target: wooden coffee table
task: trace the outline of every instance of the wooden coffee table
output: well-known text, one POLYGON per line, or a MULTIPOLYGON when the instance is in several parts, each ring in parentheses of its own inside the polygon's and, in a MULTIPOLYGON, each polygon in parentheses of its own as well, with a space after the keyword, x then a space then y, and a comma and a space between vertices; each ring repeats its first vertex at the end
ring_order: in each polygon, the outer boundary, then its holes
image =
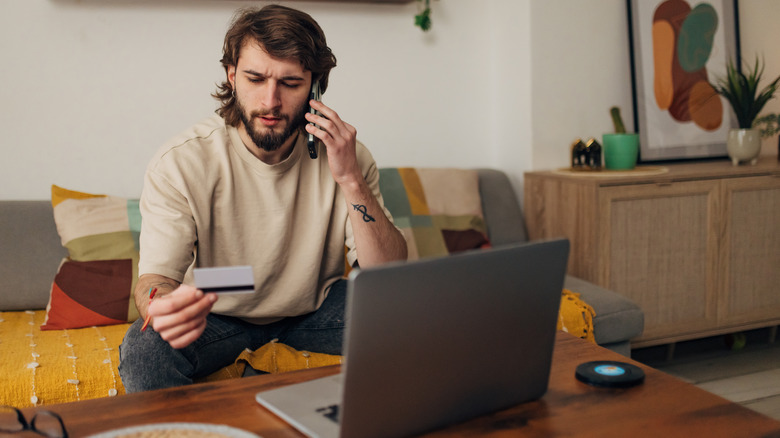
MULTIPOLYGON (((577 364, 597 360, 631 361, 615 353, 559 331, 556 341, 548 391, 542 399, 468 421, 425 435, 432 437, 458 437, 489 436, 493 437, 548 436, 697 436, 718 437, 780 436, 780 422, 731 402, 656 370, 637 363, 646 373, 645 383, 626 389, 609 389, 593 387, 576 380, 574 375, 577 364)), ((123 427, 164 422, 190 422, 224 424, 254 432, 265 438, 302 436, 285 422, 255 402, 255 392, 339 372, 339 367, 327 367, 283 374, 258 376, 120 396, 44 407, 61 415, 72 438, 123 427)), ((32 414, 36 408, 26 408, 24 414, 32 414)))

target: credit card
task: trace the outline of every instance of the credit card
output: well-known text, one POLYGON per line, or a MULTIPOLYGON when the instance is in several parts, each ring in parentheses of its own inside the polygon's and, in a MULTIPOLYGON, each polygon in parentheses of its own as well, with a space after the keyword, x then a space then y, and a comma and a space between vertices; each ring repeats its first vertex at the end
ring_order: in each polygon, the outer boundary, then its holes
POLYGON ((206 293, 212 292, 221 293, 250 293, 254 292, 254 278, 251 266, 235 266, 231 267, 194 268, 194 281, 196 287, 206 293))

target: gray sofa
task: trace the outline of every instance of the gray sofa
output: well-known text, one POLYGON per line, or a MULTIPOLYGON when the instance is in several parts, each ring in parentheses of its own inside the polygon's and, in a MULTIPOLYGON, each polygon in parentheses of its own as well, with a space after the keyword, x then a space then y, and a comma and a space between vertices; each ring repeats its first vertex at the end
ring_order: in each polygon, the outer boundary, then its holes
MULTIPOLYGON (((638 305, 626 297, 573 276, 567 275, 564 285, 567 289, 580 294, 580 297, 594 309, 596 315, 593 319, 595 339, 598 344, 626 356, 630 356, 630 340, 642 333, 644 326, 644 313, 638 305)), ((493 245, 527 241, 524 218, 517 196, 506 174, 494 169, 479 169, 479 180, 483 211, 488 227, 489 239, 493 245)))
MULTIPOLYGON (((47 304, 52 281, 62 258, 68 255, 61 245, 53 220, 51 202, 42 201, 0 201, 0 277, 2 284, 0 291, 0 310, 25 310, 44 309, 47 304)), ((630 355, 630 339, 639 335, 643 329, 643 313, 637 305, 625 297, 577 278, 567 276, 565 285, 568 289, 581 294, 581 298, 593 307, 596 313, 594 320, 594 330, 597 343, 625 355, 630 355)), ((506 175, 502 172, 491 169, 480 169, 480 189, 490 241, 495 245, 526 241, 523 215, 515 193, 506 175)))

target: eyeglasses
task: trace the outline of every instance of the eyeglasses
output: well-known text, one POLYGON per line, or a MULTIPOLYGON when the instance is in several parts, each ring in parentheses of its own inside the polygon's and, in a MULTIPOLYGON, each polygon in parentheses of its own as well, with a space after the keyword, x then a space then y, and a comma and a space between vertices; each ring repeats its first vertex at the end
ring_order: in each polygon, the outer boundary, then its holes
POLYGON ((22 412, 19 409, 9 406, 0 405, 0 432, 13 433, 21 432, 29 430, 46 437, 51 438, 69 438, 63 422, 59 415, 53 412, 45 410, 41 410, 36 413, 28 423, 22 412))

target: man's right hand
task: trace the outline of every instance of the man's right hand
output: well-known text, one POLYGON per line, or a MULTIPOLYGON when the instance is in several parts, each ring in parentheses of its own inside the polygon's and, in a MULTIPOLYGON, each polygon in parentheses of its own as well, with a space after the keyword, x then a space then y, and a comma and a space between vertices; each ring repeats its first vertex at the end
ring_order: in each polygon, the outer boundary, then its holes
POLYGON ((206 317, 211 310, 213 305, 218 299, 215 293, 204 294, 201 290, 189 285, 181 285, 172 292, 153 299, 149 305, 147 312, 152 318, 152 327, 174 348, 184 348, 199 338, 206 326, 206 317))

